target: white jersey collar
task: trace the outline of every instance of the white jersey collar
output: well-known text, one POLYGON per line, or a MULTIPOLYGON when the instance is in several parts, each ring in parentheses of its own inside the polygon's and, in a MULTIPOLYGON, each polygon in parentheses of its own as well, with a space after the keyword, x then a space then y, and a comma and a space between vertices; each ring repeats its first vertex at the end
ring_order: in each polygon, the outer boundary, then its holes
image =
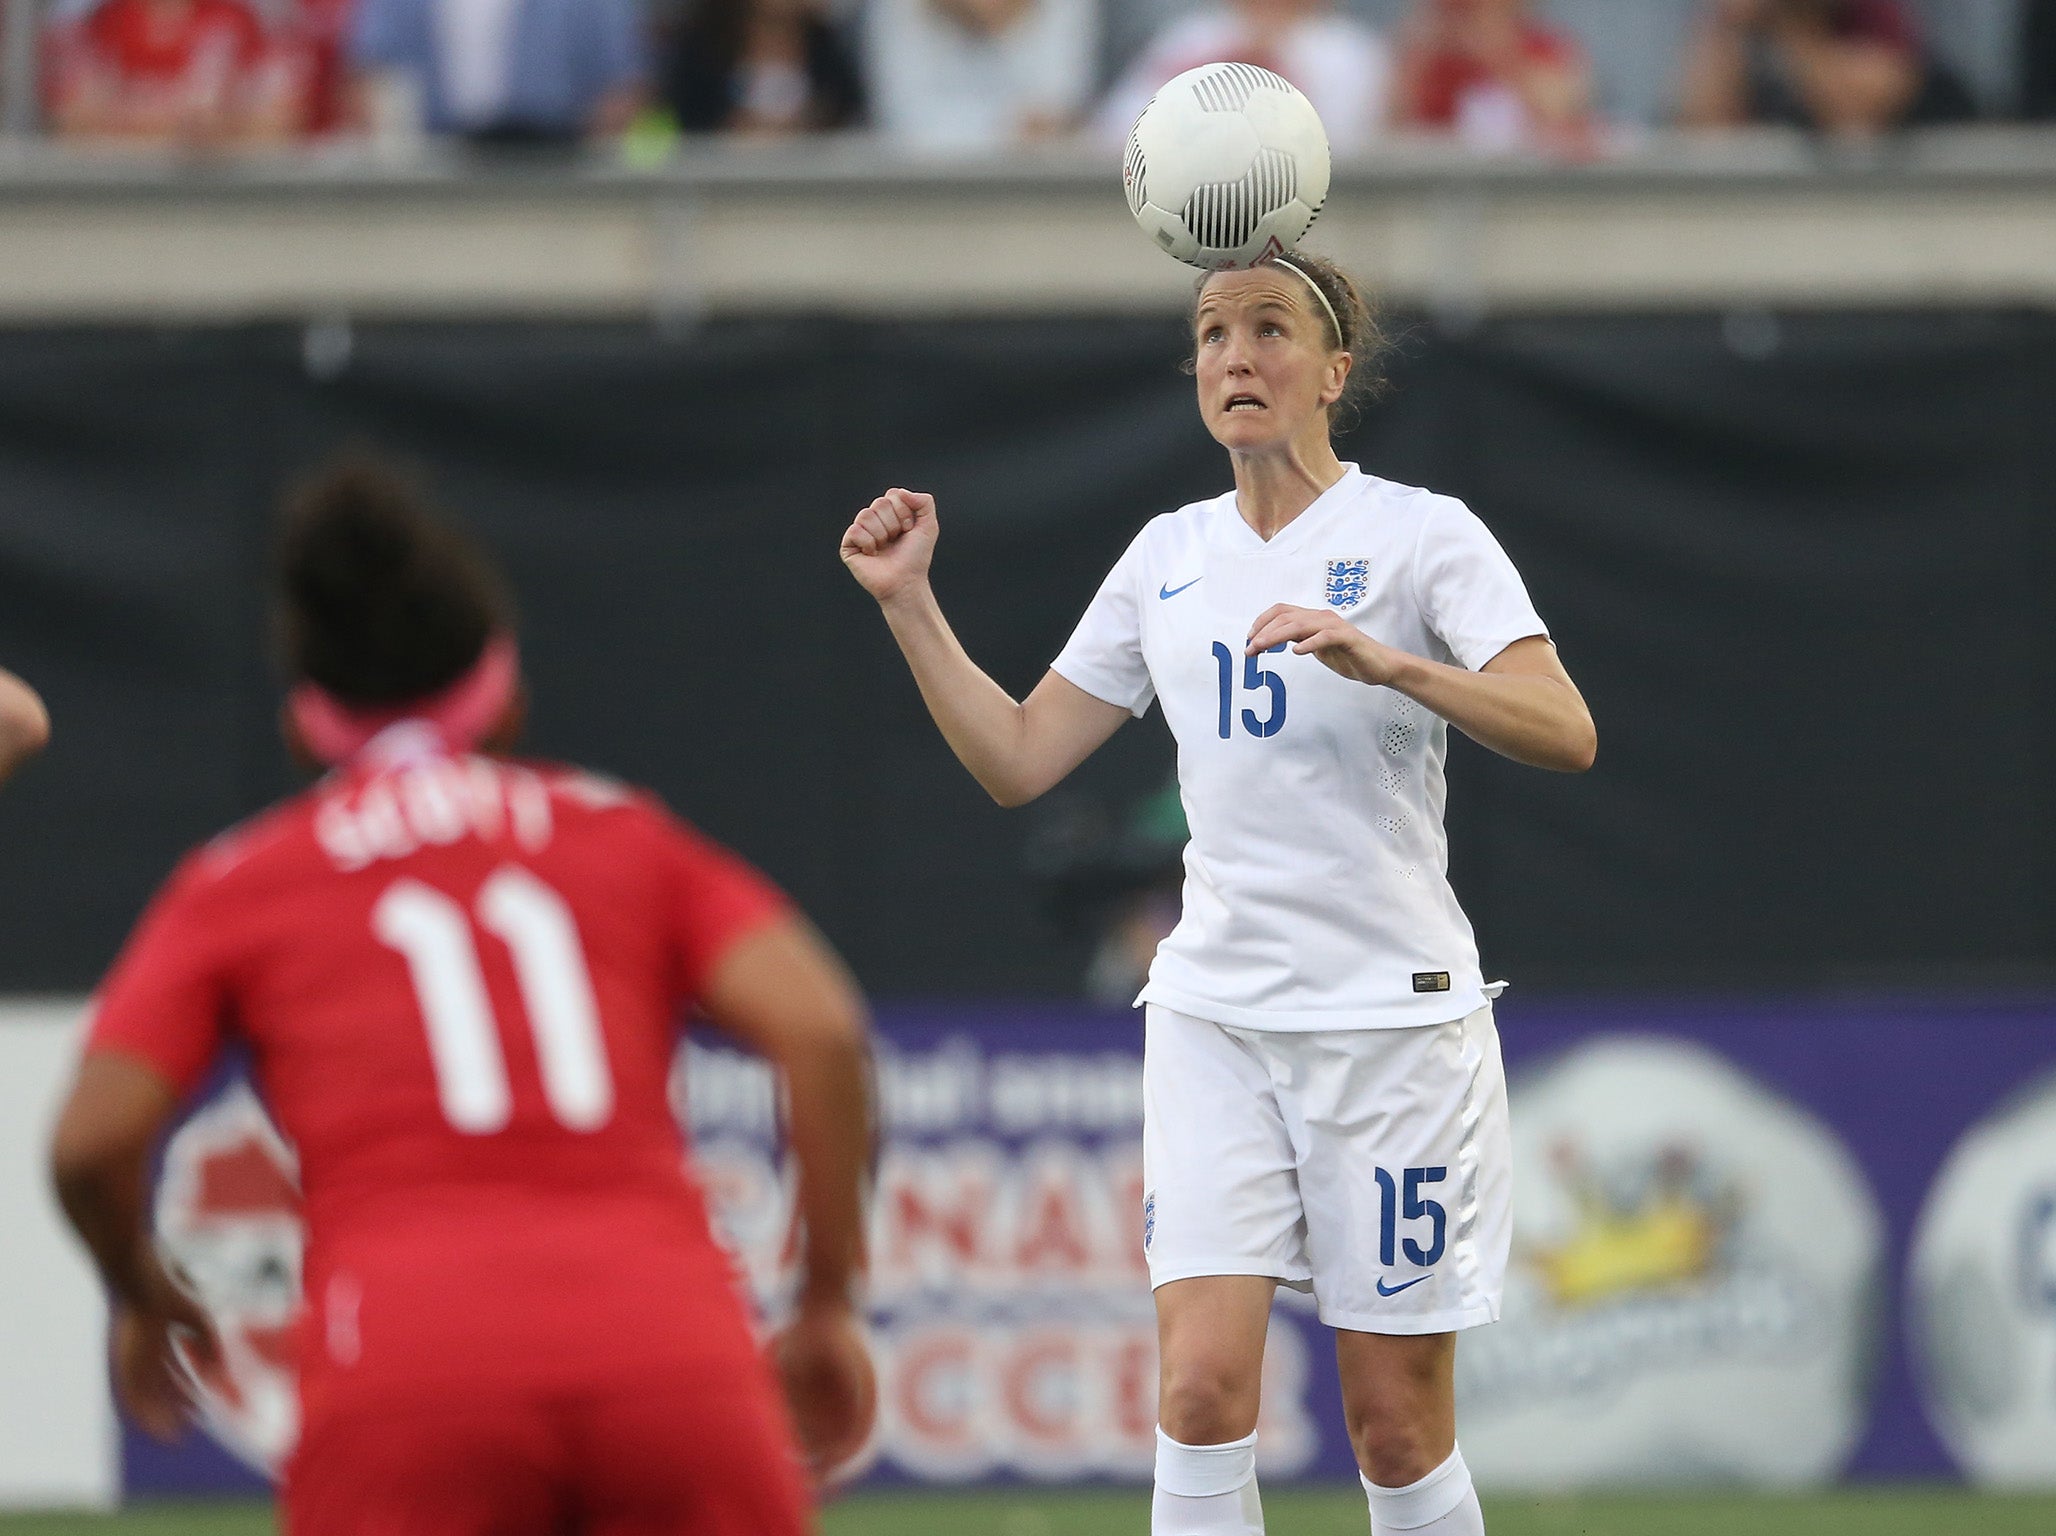
POLYGON ((1268 541, 1262 539, 1240 514, 1237 493, 1231 491, 1222 500, 1222 542, 1236 553, 1276 554, 1294 551, 1304 546, 1338 509, 1352 503, 1370 481, 1355 463, 1343 462, 1343 475, 1322 493, 1295 519, 1268 541))

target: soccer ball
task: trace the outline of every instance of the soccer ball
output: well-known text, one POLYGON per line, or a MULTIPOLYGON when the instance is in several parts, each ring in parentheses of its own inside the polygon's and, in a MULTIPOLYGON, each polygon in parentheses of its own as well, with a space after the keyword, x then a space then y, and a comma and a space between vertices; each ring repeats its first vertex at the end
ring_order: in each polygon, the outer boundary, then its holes
POLYGON ((1242 62, 1208 64, 1176 76, 1158 91, 1133 126, 1122 165, 1128 205, 1141 226, 1170 256, 1205 270, 1243 269, 1292 249, 1323 208, 1330 180, 1330 147, 1322 124, 1311 102, 1289 82, 1272 72, 1242 62))

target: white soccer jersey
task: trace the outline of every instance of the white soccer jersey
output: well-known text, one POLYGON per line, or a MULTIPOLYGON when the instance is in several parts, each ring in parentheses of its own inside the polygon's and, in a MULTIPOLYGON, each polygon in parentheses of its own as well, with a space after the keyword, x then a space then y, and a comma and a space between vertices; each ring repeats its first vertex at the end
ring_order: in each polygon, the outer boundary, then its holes
POLYGON ((1152 519, 1113 569, 1052 668, 1084 691, 1141 715, 1157 697, 1178 745, 1179 785, 1190 828, 1182 920, 1160 948, 1140 1000, 1227 1025, 1272 1030, 1363 1029, 1437 1023, 1469 1016, 1486 1002, 1473 933, 1447 881, 1443 720, 1394 690, 1352 682, 1288 648, 1246 659, 1243 646, 1255 617, 1275 603, 1335 608, 1379 641, 1421 657, 1478 670, 1513 641, 1547 634, 1513 565, 1487 529, 1459 500, 1369 477, 1347 464, 1344 476, 1267 544, 1241 519, 1233 493, 1152 519))

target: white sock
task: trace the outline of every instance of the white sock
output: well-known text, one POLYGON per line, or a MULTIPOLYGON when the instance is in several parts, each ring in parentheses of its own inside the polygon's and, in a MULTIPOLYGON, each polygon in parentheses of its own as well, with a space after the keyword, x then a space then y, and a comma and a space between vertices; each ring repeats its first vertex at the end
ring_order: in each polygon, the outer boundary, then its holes
POLYGON ((1419 1481, 1401 1488, 1385 1488, 1362 1478, 1368 1496, 1372 1536, 1484 1536, 1484 1518, 1466 1465, 1458 1447, 1445 1462, 1419 1481))
POLYGON ((1214 1446, 1187 1446, 1172 1439, 1159 1426, 1150 1536, 1262 1536, 1264 1529, 1259 1491, 1255 1478, 1255 1433, 1241 1440, 1214 1446))

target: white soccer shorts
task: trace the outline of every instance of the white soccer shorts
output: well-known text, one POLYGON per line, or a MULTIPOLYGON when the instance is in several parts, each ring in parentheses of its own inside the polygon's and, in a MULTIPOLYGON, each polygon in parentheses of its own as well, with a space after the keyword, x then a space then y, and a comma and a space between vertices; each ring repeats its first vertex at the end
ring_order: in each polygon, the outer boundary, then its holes
POLYGON ((1153 1287, 1203 1275, 1263 1275, 1314 1295, 1320 1320, 1338 1329, 1385 1334, 1433 1334, 1484 1324, 1498 1317, 1512 1230, 1511 1143, 1503 1066, 1490 1003, 1463 1019, 1437 1025, 1375 1030, 1283 1032, 1224 1026, 1150 1004, 1145 1014, 1144 1241, 1153 1287))

